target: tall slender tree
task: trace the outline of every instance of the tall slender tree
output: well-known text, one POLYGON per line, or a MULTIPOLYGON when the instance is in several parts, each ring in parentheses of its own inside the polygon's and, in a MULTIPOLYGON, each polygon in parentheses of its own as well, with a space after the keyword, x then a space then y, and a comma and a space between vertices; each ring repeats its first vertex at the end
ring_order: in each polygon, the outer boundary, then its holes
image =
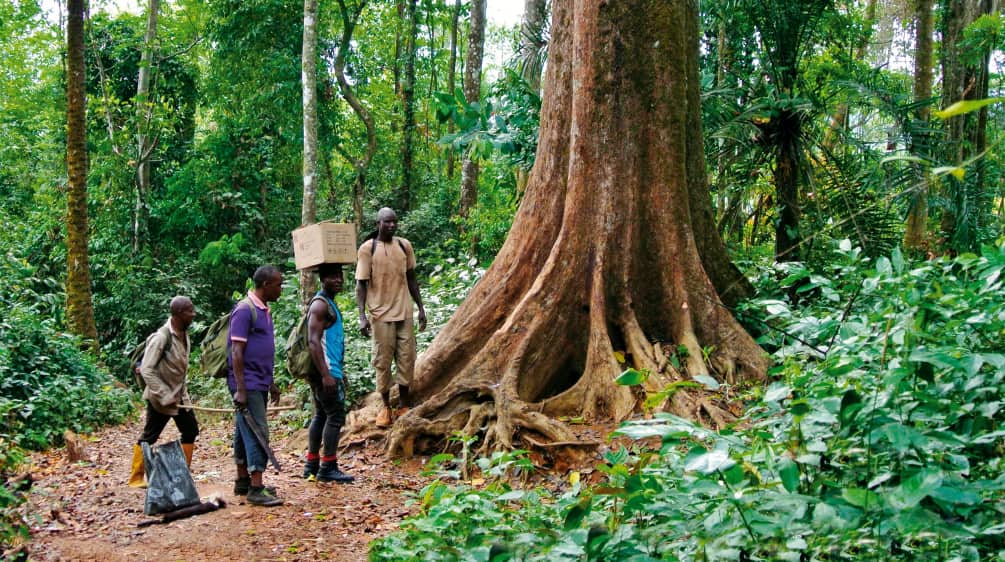
MULTIPOLYGON (((915 50, 913 95, 918 108, 916 116, 922 127, 911 127, 910 152, 915 155, 930 157, 930 141, 926 124, 929 120, 931 108, 928 101, 932 96, 933 72, 933 27, 934 21, 933 0, 915 0, 915 50)), ((915 166, 916 173, 915 184, 911 193, 903 244, 906 250, 921 251, 927 248, 928 197, 929 193, 926 175, 920 166, 915 166)))
MULTIPOLYGON (((981 16, 991 13, 996 7, 997 0, 944 0, 942 8, 942 40, 943 107, 965 100, 978 100, 988 97, 990 45, 969 43, 963 40, 966 29, 981 16)), ((955 250, 976 250, 980 243, 979 233, 982 223, 984 188, 983 162, 978 162, 969 169, 962 182, 950 176, 946 178, 946 204, 941 215, 941 229, 949 247, 955 250)), ((987 148, 987 130, 988 108, 984 107, 977 111, 952 118, 946 121, 948 142, 946 156, 948 162, 964 164, 987 148)))
MULTIPOLYGON (((453 96, 456 86, 456 74, 458 43, 458 29, 462 0, 455 0, 451 15, 450 38, 450 51, 447 80, 448 86, 448 92, 453 96)), ((454 176, 455 160, 456 160, 454 151, 452 147, 447 147, 447 175, 451 180, 454 176)), ((448 123, 448 132, 454 133, 454 124, 452 119, 448 123)))
MULTIPOLYGON (((465 62, 463 88, 466 101, 470 104, 479 102, 480 97, 486 14, 486 0, 472 0, 471 5, 467 54, 465 62)), ((463 158, 459 204, 458 213, 465 218, 477 201, 479 166, 477 161, 472 158, 469 151, 463 158)))
MULTIPOLYGON (((317 219, 317 165, 318 135, 317 70, 316 66, 318 41, 317 32, 318 0, 304 0, 303 9, 303 32, 301 66, 303 137, 303 161, 302 165, 303 183, 303 193, 301 211, 301 225, 307 225, 315 223, 317 219)), ((306 308, 314 289, 314 274, 309 270, 305 270, 301 272, 300 287, 300 301, 306 308)))
POLYGON ((402 172, 402 180, 399 192, 399 200, 398 207, 402 212, 407 212, 411 205, 412 189, 414 166, 414 148, 416 127, 415 110, 416 59, 418 34, 416 8, 417 0, 405 0, 404 5, 405 44, 404 53, 404 77, 401 92, 403 115, 403 124, 401 154, 402 172))
POLYGON ((88 158, 86 143, 86 109, 84 49, 85 0, 67 0, 67 24, 66 84, 67 110, 66 133, 67 137, 66 156, 68 184, 66 225, 67 267, 66 291, 67 297, 67 319, 71 330, 90 342, 90 346, 96 350, 99 344, 92 299, 88 242, 89 238, 88 225, 87 192, 88 158))
MULTIPOLYGON (((721 303, 695 243, 696 234, 692 190, 708 200, 704 166, 692 165, 704 148, 699 120, 697 0, 554 0, 539 145, 533 173, 504 246, 485 275, 419 360, 413 390, 424 400, 395 422, 388 439, 391 454, 410 454, 428 439, 443 440, 456 430, 471 436, 483 433, 482 448, 510 447, 516 433, 528 439, 570 443, 571 433, 555 416, 623 419, 634 410, 638 394, 613 382, 623 367, 618 358, 652 373, 644 385, 654 390, 680 379, 763 380, 766 364, 764 354, 721 303), (666 360, 663 344, 688 350, 679 370, 666 360)), ((682 415, 724 422, 729 417, 697 392, 677 392, 665 407, 682 415)))
POLYGON ((150 187, 151 159, 156 143, 151 134, 151 121, 153 113, 153 102, 150 98, 151 92, 151 78, 157 53, 157 30, 160 0, 148 0, 146 27, 139 69, 135 101, 136 119, 136 146, 135 173, 136 193, 134 215, 133 242, 133 252, 139 252, 147 236, 147 229, 150 187))

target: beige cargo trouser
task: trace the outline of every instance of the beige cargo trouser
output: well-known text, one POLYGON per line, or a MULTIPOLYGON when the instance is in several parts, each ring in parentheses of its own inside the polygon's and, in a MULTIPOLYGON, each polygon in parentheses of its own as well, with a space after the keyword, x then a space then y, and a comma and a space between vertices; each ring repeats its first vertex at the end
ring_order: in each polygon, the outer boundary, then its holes
POLYGON ((372 363, 376 373, 376 383, 377 391, 383 394, 389 392, 391 385, 391 367, 392 359, 397 367, 394 380, 397 385, 409 386, 413 377, 416 354, 416 341, 413 327, 414 323, 410 313, 404 320, 388 322, 372 321, 373 352, 372 363))

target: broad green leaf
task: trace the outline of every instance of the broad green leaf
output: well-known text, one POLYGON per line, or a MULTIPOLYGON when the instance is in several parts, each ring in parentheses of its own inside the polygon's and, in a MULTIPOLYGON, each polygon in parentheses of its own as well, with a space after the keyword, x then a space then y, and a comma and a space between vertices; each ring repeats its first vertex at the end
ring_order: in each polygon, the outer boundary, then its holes
POLYGON ((763 401, 768 403, 777 402, 788 397, 791 392, 791 388, 783 383, 773 383, 767 389, 764 396, 763 401))
POLYGON ((778 465, 779 475, 783 485, 788 492, 794 493, 799 490, 800 473, 798 465, 794 461, 787 457, 783 457, 778 465))
POLYGON ((934 111, 933 115, 938 118, 943 120, 978 110, 988 105, 1005 101, 1005 97, 994 97, 978 100, 962 100, 954 103, 943 110, 934 111))
POLYGON ((696 471, 706 475, 720 470, 725 470, 733 466, 736 463, 730 457, 727 451, 721 450, 713 450, 689 460, 685 465, 685 471, 696 471))
POLYGON ((842 498, 851 505, 862 508, 875 508, 881 505, 880 497, 875 493, 869 490, 860 488, 847 488, 842 491, 842 498))
POLYGON ((586 496, 572 506, 566 514, 564 522, 564 529, 567 531, 579 527, 582 521, 590 512, 592 505, 592 496, 586 496))
POLYGON ((933 468, 923 468, 905 480, 889 494, 888 499, 891 506, 897 509, 907 509, 912 508, 931 493, 942 485, 943 477, 941 470, 933 468))
POLYGON ((834 507, 826 503, 821 502, 817 504, 813 511, 813 524, 819 527, 823 527, 831 525, 838 521, 838 512, 834 507))
POLYGON ((647 376, 644 372, 632 368, 628 368, 615 379, 616 384, 624 386, 633 386, 642 384, 646 380, 647 376))
POLYGON ((720 385, 715 379, 710 376, 701 374, 691 377, 696 381, 702 384, 709 390, 715 391, 719 389, 720 385))
POLYGON ((963 167, 955 166, 945 166, 932 169, 932 175, 937 176, 948 174, 953 176, 959 181, 963 181, 967 170, 963 167))
POLYGON ((932 498, 946 503, 964 505, 970 506, 979 504, 981 501, 981 496, 972 490, 958 488, 951 486, 943 486, 934 490, 929 494, 932 498))

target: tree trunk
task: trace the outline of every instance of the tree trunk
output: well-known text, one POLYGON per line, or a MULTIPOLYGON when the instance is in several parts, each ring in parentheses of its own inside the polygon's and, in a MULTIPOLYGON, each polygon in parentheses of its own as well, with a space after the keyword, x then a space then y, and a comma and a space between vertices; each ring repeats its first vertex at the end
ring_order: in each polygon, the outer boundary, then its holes
MULTIPOLYGON (((932 95, 933 73, 933 0, 916 0, 915 7, 916 35, 914 79, 914 97, 915 103, 927 102, 932 95)), ((927 249, 928 198, 928 187, 926 174, 922 167, 915 165, 915 186, 910 196, 910 207, 908 213, 903 243, 905 250, 916 252, 921 252, 927 249)), ((930 105, 925 103, 918 108, 917 118, 923 127, 912 127, 910 154, 926 158, 930 156, 928 135, 920 130, 926 129, 930 114, 930 105)))
MULTIPOLYGON (((779 262, 798 261, 800 257, 799 247, 801 243, 801 235, 799 231, 800 216, 799 191, 799 167, 797 147, 788 144, 779 147, 779 151, 773 170, 773 177, 778 203, 779 218, 776 226, 775 247, 775 260, 779 262)), ((792 115, 782 111, 782 118, 792 115)))
POLYGON ((150 185, 150 160, 154 145, 150 140, 150 129, 153 104, 150 95, 150 84, 155 51, 159 5, 159 0, 148 0, 147 24, 138 75, 135 103, 136 115, 136 196, 134 214, 133 251, 138 254, 147 238, 150 185))
MULTIPOLYGON (((486 0, 472 0, 467 54, 464 70, 464 92, 466 101, 470 104, 480 101, 481 77, 481 70, 483 55, 485 26, 486 0)), ((468 150, 463 158, 461 186, 458 212, 460 216, 466 217, 477 202, 479 165, 470 155, 472 150, 468 150)))
POLYGON ((416 80, 415 71, 415 62, 417 47, 417 35, 416 0, 405 0, 405 18, 406 32, 405 43, 404 80, 402 85, 403 123, 403 133, 401 153, 402 159, 402 181, 399 194, 400 199, 398 206, 401 212, 407 213, 410 207, 413 176, 414 158, 415 114, 415 99, 414 92, 416 80))
MULTIPOLYGON (((461 6, 461 0, 456 0, 452 12, 452 18, 450 30, 450 55, 447 81, 448 83, 448 92, 453 96, 456 86, 457 43, 459 18, 461 6)), ((447 175, 451 180, 454 176, 455 161, 456 159, 453 148, 448 146, 447 149, 447 175)), ((448 123, 448 133, 454 133, 454 124, 452 119, 448 123)))
POLYGON ((342 98, 348 103, 365 127, 367 139, 366 151, 361 158, 354 158, 346 151, 340 151, 352 165, 355 173, 353 185, 353 205, 354 219, 358 229, 364 224, 363 206, 368 168, 377 149, 377 137, 373 118, 355 94, 345 74, 346 58, 350 49, 353 32, 368 1, 362 0, 350 11, 345 0, 337 0, 343 24, 342 32, 334 59, 333 70, 342 98))
POLYGON ((543 65, 540 55, 545 45, 546 10, 547 6, 546 0, 525 0, 524 7, 523 21, 521 27, 520 48, 523 61, 522 75, 535 94, 540 94, 541 76, 543 65))
MULTIPOLYGON (((767 363, 762 351, 723 306, 703 266, 696 241, 691 190, 705 189, 704 167, 694 165, 703 149, 697 100, 697 2, 654 0, 555 0, 536 166, 506 242, 486 274, 418 362, 413 390, 423 402, 396 421, 387 440, 390 454, 408 454, 431 439, 439 445, 455 431, 482 436, 481 450, 512 447, 515 436, 561 442, 573 439, 569 429, 554 418, 562 415, 621 420, 634 412, 639 394, 612 381, 622 369, 617 352, 631 365, 651 372, 645 388, 655 391, 672 382, 712 373, 724 381, 763 380, 767 363), (666 360, 659 342, 688 350, 679 372, 666 360), (711 349, 708 364, 702 358, 711 349)), ((722 420, 722 414, 701 393, 687 390, 676 393, 665 408, 685 417, 722 420)))
MULTIPOLYGON (((942 20, 944 26, 942 47, 943 85, 943 108, 962 100, 978 100, 988 97, 988 69, 990 52, 986 49, 980 53, 978 64, 968 63, 963 42, 964 30, 980 16, 990 13, 996 6, 994 0, 947 0, 942 20)), ((945 196, 948 202, 941 217, 941 229, 950 248, 957 251, 976 250, 979 243, 979 232, 983 189, 982 164, 978 162, 970 165, 964 181, 958 181, 948 175, 945 183, 948 190, 945 196)), ((955 164, 966 164, 969 159, 982 153, 986 147, 987 106, 977 111, 948 119, 946 123, 948 141, 947 160, 955 164)))
MULTIPOLYGON (((303 123, 303 192, 301 225, 308 225, 317 222, 317 146, 318 142, 317 129, 318 106, 317 101, 317 26, 318 0, 304 0, 303 9, 302 62, 302 101, 303 123)), ((315 287, 315 276, 309 269, 301 272, 299 293, 300 301, 305 308, 313 295, 315 287)))
POLYGON ((67 140, 66 157, 68 177, 66 240, 67 252, 67 275, 66 284, 68 325, 73 332, 88 341, 88 345, 96 351, 99 345, 93 307, 89 266, 87 194, 88 157, 86 149, 86 112, 84 42, 84 22, 85 0, 69 0, 67 4, 67 75, 66 79, 67 111, 67 140))

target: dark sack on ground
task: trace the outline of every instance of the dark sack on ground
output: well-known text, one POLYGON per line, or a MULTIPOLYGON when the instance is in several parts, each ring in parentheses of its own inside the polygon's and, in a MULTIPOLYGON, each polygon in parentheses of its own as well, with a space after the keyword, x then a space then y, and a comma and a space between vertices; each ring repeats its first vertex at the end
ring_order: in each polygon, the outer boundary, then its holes
POLYGON ((199 503, 199 496, 185 459, 184 453, 178 439, 164 444, 151 447, 146 443, 141 443, 148 486, 147 488, 144 509, 146 516, 169 512, 199 503))

